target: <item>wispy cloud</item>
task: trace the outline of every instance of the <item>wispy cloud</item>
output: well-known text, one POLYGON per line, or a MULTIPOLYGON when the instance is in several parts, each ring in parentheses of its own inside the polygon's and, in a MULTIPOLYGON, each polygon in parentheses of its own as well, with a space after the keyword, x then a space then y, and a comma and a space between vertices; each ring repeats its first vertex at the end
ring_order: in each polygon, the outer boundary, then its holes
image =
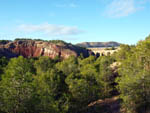
POLYGON ((47 35, 56 36, 66 36, 77 35, 83 33, 83 30, 81 30, 74 26, 70 26, 58 25, 54 25, 46 23, 47 24, 33 25, 32 24, 30 25, 26 24, 20 25, 17 27, 17 31, 21 32, 32 33, 42 33, 47 35))
POLYGON ((133 13, 137 10, 134 3, 134 0, 113 0, 107 7, 107 8, 106 12, 109 17, 120 17, 127 16, 133 13))
POLYGON ((75 4, 73 3, 72 3, 68 5, 73 8, 79 7, 75 4))
POLYGON ((54 17, 55 15, 55 13, 54 12, 50 12, 49 15, 50 17, 54 17))
POLYGON ((56 7, 61 8, 69 8, 67 7, 71 8, 75 8, 79 6, 78 5, 74 3, 70 3, 68 4, 57 4, 56 7))
POLYGON ((119 17, 124 17, 132 14, 139 10, 143 9, 144 7, 143 5, 148 2, 150 1, 148 0, 113 0, 107 5, 105 13, 108 17, 118 18, 119 17))

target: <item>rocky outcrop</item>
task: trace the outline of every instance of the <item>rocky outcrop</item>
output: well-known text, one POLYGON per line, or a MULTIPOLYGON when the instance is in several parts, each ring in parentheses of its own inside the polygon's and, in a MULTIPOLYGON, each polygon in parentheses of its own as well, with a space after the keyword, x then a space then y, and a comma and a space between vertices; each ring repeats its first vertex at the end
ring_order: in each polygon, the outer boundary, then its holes
POLYGON ((49 41, 44 41, 26 40, 18 40, 16 41, 11 41, 7 43, 0 43, 0 57, 3 56, 9 57, 9 58, 18 56, 20 55, 28 58, 31 57, 47 56, 51 58, 55 58, 57 56, 64 59, 68 58, 68 57, 73 55, 74 56, 80 56, 78 55, 83 54, 84 57, 88 57, 90 54, 94 54, 92 52, 86 49, 76 46, 75 46, 71 44, 61 42, 57 43, 47 42, 49 41))

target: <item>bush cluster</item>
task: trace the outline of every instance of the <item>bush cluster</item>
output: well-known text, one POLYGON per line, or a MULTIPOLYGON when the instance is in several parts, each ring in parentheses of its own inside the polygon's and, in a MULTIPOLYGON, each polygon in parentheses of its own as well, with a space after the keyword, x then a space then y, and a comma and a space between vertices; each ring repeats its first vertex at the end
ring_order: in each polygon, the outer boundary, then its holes
POLYGON ((57 58, 53 60, 47 57, 41 57, 37 59, 28 59, 21 57, 9 59, 9 62, 6 58, 1 58, 0 63, 1 63, 0 72, 0 111, 4 113, 12 112, 13 113, 86 113, 88 106, 91 102, 95 101, 101 98, 101 99, 112 96, 112 91, 115 89, 111 83, 115 81, 110 81, 112 75, 112 71, 109 65, 115 61, 109 56, 105 56, 98 58, 91 56, 87 58, 83 58, 81 57, 77 58, 73 56, 65 60, 61 61, 57 58))

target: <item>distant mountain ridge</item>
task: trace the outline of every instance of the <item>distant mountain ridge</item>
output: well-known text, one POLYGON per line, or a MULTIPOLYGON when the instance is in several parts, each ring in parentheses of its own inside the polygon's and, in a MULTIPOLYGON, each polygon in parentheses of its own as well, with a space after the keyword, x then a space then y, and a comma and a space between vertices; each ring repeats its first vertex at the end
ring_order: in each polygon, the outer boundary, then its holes
POLYGON ((122 44, 117 42, 111 41, 109 42, 86 42, 78 43, 75 45, 82 47, 91 48, 93 48, 96 47, 94 48, 99 47, 117 47, 121 45, 122 44))

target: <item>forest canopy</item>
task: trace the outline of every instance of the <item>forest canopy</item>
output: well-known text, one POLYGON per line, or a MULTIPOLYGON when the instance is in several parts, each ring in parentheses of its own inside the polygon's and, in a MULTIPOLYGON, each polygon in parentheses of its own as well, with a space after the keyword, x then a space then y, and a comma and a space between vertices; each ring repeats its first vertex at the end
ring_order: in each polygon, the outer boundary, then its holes
POLYGON ((89 104, 96 101, 100 99, 104 100, 107 98, 111 98, 115 96, 119 96, 121 106, 119 110, 128 113, 145 113, 150 112, 150 58, 150 37, 147 37, 146 39, 137 43, 137 45, 121 45, 119 51, 112 55, 95 57, 97 56, 90 56, 87 58, 80 57, 76 57, 72 56, 67 59, 62 60, 58 58, 52 59, 48 57, 30 58, 25 58, 21 56, 14 58, 8 59, 4 57, 0 57, 0 113, 90 113, 95 113, 102 112, 100 111, 106 107, 96 108, 98 107, 92 108, 93 112, 89 108, 89 104))

